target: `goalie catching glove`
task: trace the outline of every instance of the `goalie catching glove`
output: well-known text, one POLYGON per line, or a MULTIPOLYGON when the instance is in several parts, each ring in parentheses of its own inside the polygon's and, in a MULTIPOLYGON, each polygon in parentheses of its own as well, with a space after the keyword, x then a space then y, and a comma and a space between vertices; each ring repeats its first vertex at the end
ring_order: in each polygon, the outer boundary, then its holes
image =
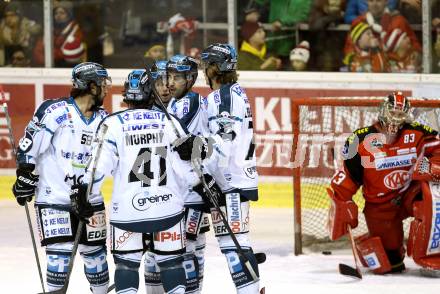
POLYGON ((17 178, 13 186, 12 190, 15 197, 19 205, 23 206, 26 201, 30 202, 35 194, 35 191, 39 180, 39 176, 32 173, 35 166, 30 164, 20 165, 16 172, 17 178))
POLYGON ((182 160, 187 161, 196 159, 200 158, 202 160, 211 156, 213 148, 213 141, 211 138, 207 138, 200 136, 190 135, 190 136, 176 140, 173 144, 175 146, 174 149, 179 155, 182 160))
POLYGON ((327 188, 327 192, 331 199, 331 206, 329 212, 328 227, 329 235, 331 240, 336 240, 348 233, 347 226, 348 224, 352 228, 356 228, 358 224, 358 208, 356 204, 352 201, 344 201, 337 198, 334 193, 332 189, 327 188))
POLYGON ((88 223, 88 220, 94 213, 92 205, 88 201, 87 189, 88 185, 86 184, 80 184, 76 185, 72 185, 71 190, 70 196, 71 202, 71 207, 72 211, 79 219, 88 223))
POLYGON ((219 204, 219 200, 222 193, 220 188, 215 181, 213 177, 208 174, 204 174, 203 177, 208 187, 209 188, 214 199, 212 199, 202 182, 197 185, 193 187, 193 191, 197 192, 204 199, 205 203, 209 204, 209 207, 213 207, 215 203, 219 204))
POLYGON ((431 158, 423 157, 417 161, 414 171, 412 179, 414 180, 425 181, 429 182, 432 181, 436 182, 440 182, 440 155, 435 155, 431 158))

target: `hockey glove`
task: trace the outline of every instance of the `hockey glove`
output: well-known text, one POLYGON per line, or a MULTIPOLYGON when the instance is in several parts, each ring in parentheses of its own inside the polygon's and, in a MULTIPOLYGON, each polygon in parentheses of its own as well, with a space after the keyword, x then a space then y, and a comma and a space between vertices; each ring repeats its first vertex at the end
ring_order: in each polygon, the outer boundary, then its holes
POLYGON ((72 185, 70 195, 72 212, 80 219, 88 224, 88 220, 94 213, 92 205, 88 201, 87 189, 88 185, 86 184, 79 184, 77 185, 72 185))
POLYGON ((351 228, 356 228, 358 224, 358 208, 356 204, 352 201, 344 201, 337 198, 334 193, 331 189, 327 188, 327 192, 331 199, 331 206, 329 212, 328 222, 328 226, 329 236, 331 240, 336 240, 348 233, 347 229, 347 225, 350 225, 351 228))
POLYGON ((184 138, 176 140, 173 144, 175 146, 174 149, 179 155, 180 158, 185 161, 194 160, 199 158, 203 160, 208 157, 212 154, 213 144, 213 140, 200 136, 189 135, 191 136, 184 138))
POLYGON ((210 208, 211 207, 215 207, 214 203, 220 204, 219 203, 220 197, 222 194, 220 187, 218 186, 213 177, 208 174, 204 174, 203 176, 206 183, 210 191, 211 191, 212 197, 209 195, 203 184, 204 183, 199 183, 199 184, 193 187, 193 191, 197 192, 203 199, 207 205, 208 203, 210 208))
POLYGON ((33 164, 32 167, 26 165, 26 168, 21 168, 19 167, 16 171, 17 178, 12 188, 13 193, 19 205, 24 206, 25 202, 30 202, 35 194, 35 191, 39 180, 39 176, 32 173, 33 169, 33 164))
POLYGON ((424 157, 423 157, 416 162, 416 164, 412 177, 413 180, 424 181, 429 181, 440 182, 440 156, 437 155, 430 158, 424 157))

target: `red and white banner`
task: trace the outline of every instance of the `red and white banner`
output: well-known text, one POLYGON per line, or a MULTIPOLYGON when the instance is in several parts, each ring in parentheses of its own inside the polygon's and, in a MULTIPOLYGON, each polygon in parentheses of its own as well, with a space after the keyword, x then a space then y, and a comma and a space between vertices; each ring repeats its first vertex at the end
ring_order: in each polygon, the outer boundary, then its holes
MULTIPOLYGON (((262 176, 291 176, 293 163, 292 152, 292 122, 291 105, 294 99, 320 97, 384 96, 394 90, 403 90, 408 95, 421 97, 436 98, 434 93, 440 93, 440 77, 433 75, 350 74, 328 73, 300 73, 240 72, 240 83, 245 89, 253 107, 254 127, 256 134, 258 169, 262 176)), ((58 69, 1 69, 0 74, 0 102, 8 103, 16 143, 23 134, 24 128, 30 119, 37 105, 46 99, 69 96, 70 87, 70 70, 58 69)), ((333 170, 333 157, 330 153, 335 146, 334 138, 338 137, 339 145, 344 140, 347 134, 372 120, 363 111, 353 107, 353 111, 339 110, 325 106, 307 106, 302 108, 305 118, 301 126, 301 131, 307 137, 300 139, 308 142, 309 153, 301 165, 308 169, 309 176, 320 176, 333 170), (318 147, 316 154, 322 155, 317 158, 311 150, 318 147), (346 111, 346 113, 335 113, 338 111, 346 111), (330 133, 332 138, 325 136, 330 133), (351 116, 352 122, 347 122, 351 116)), ((113 86, 103 106, 110 112, 117 111, 124 107, 121 94, 123 82, 130 70, 109 70, 113 80, 113 86)), ((0 169, 15 168, 4 113, 0 113, 0 169)), ((199 76, 195 90, 206 96, 210 90, 204 84, 203 76, 199 76)))

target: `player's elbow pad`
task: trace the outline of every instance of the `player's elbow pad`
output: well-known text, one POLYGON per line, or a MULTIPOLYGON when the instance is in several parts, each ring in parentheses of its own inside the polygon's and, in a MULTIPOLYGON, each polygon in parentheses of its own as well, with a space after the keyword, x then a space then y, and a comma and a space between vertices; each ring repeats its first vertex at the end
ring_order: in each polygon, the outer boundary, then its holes
POLYGON ((356 204, 352 201, 343 201, 336 198, 333 191, 330 189, 326 189, 331 199, 331 206, 329 211, 328 226, 329 236, 331 240, 336 240, 343 236, 348 232, 347 225, 351 225, 351 228, 356 228, 358 224, 358 208, 356 204))

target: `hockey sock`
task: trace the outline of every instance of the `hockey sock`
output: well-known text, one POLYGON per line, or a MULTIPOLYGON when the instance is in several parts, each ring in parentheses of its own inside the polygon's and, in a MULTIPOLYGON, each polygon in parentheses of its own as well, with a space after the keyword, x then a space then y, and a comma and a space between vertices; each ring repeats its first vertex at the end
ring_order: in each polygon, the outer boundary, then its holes
POLYGON ((105 246, 97 246, 95 247, 91 247, 89 252, 82 252, 81 255, 84 261, 84 270, 86 277, 90 284, 91 289, 94 294, 106 294, 109 282, 109 277, 108 266, 106 258, 107 257, 106 250, 105 246))
POLYGON ((130 261, 121 259, 115 256, 114 258, 116 266, 115 274, 115 278, 116 294, 136 294, 138 290, 139 284, 139 274, 138 270, 139 270, 140 263, 130 261))
MULTIPOLYGON (((224 250, 223 252, 226 256, 229 267, 230 273, 237 290, 237 293, 241 294, 254 293, 258 293, 259 289, 259 280, 254 280, 246 267, 244 263, 239 257, 236 250, 224 250)), ((248 259, 250 263, 252 268, 259 278, 258 264, 253 253, 251 249, 243 249, 245 255, 248 259)))
POLYGON ((198 235, 195 251, 195 255, 197 259, 198 267, 199 275, 198 273, 199 285, 199 290, 201 293, 202 289, 203 282, 204 268, 204 263, 205 261, 204 254, 206 242, 206 236, 204 233, 198 235))
POLYGON ((68 266, 70 259, 70 252, 64 252, 46 251, 47 259, 47 272, 46 274, 48 291, 53 291, 58 290, 62 288, 65 282, 67 276, 68 266))
POLYGON ((146 293, 151 294, 162 294, 165 292, 163 288, 161 279, 160 275, 160 271, 158 267, 154 258, 153 254, 152 254, 148 252, 145 254, 144 267, 144 277, 145 281, 146 293))
POLYGON ((199 286, 198 276, 199 274, 199 268, 197 259, 193 253, 186 253, 184 256, 183 266, 185 271, 186 277, 186 292, 184 293, 197 293, 199 286))
POLYGON ((171 294, 181 294, 185 293, 186 286, 186 280, 185 271, 182 265, 183 260, 183 256, 178 256, 171 259, 166 259, 168 260, 158 262, 158 264, 160 271, 161 278, 165 292, 171 294))

